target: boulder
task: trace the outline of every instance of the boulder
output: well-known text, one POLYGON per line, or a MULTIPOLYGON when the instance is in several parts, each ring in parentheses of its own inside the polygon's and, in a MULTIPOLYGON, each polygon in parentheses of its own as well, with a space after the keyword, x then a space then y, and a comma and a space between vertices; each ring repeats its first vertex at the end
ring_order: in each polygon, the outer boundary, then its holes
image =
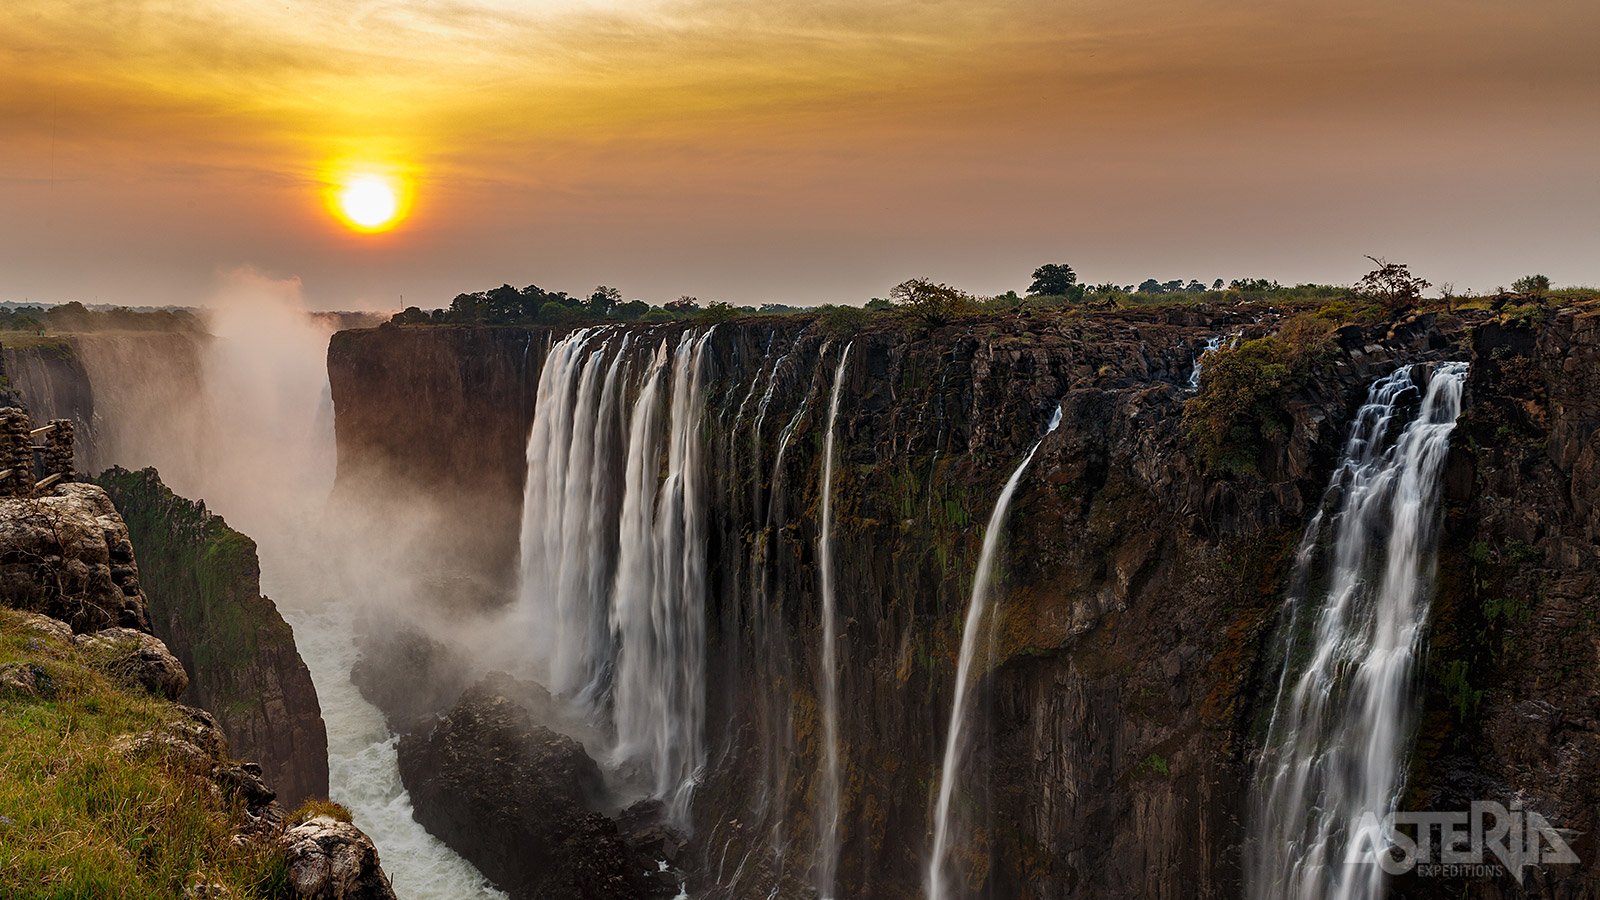
POLYGON ((58 485, 37 497, 0 498, 0 605, 39 612, 67 623, 77 632, 87 632, 118 626, 149 630, 149 624, 127 527, 104 490, 92 484, 72 483, 58 485))
POLYGON ((394 900, 395 894, 380 866, 377 850, 369 838, 352 824, 323 815, 314 817, 285 831, 279 840, 288 858, 290 882, 294 897, 304 900, 394 900))
POLYGON ((656 860, 626 844, 615 822, 591 809, 606 798, 600 769, 576 740, 537 724, 526 707, 506 695, 527 692, 527 686, 502 674, 493 674, 467 690, 456 705, 429 732, 419 731, 401 738, 398 762, 419 822, 470 861, 514 899, 653 898, 676 895, 678 885, 659 871, 656 860))
POLYGON ((188 686, 188 677, 181 663, 168 650, 165 644, 153 635, 127 628, 107 628, 93 635, 80 635, 75 639, 80 649, 107 655, 106 669, 112 674, 126 683, 140 687, 171 700, 176 700, 188 686))

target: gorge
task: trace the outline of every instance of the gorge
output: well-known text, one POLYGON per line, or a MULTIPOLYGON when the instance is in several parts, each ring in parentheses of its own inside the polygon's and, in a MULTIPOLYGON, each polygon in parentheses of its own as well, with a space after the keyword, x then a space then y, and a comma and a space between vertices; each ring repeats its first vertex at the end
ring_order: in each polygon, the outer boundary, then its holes
MULTIPOLYGON (((25 401, 90 432, 81 468, 154 465, 177 493, 205 502, 259 544, 262 591, 282 604, 327 722, 328 790, 376 840, 401 898, 492 896, 484 837, 458 809, 445 845, 418 826, 411 795, 455 803, 407 759, 443 770, 470 755, 461 735, 540 736, 535 755, 586 788, 553 814, 590 839, 572 886, 612 860, 657 860, 668 878, 629 882, 609 896, 778 897, 1337 896, 1283 849, 1329 842, 1362 806, 1460 810, 1473 800, 1517 801, 1566 830, 1583 865, 1527 873, 1528 891, 1594 893, 1596 726, 1600 515, 1600 313, 1590 309, 1435 312, 1337 328, 1247 435, 1249 471, 1223 472, 1199 462, 1183 419, 1189 397, 1219 389, 1225 347, 1282 333, 1290 315, 1263 309, 1177 307, 1081 314, 1021 311, 930 326, 884 322, 841 330, 812 315, 591 328, 387 326, 336 332, 284 313, 248 321, 274 354, 249 352, 221 325, 212 339, 77 335, 63 352, 6 348, 4 366, 25 401), (1382 770, 1346 786, 1351 766, 1325 761, 1334 736, 1366 735, 1382 770), (272 397, 242 397, 241 383, 272 385, 272 397)), ((1463 884, 1411 874, 1345 896, 1458 897, 1463 884)), ((1486 896, 1516 896, 1516 873, 1474 884, 1486 896)))

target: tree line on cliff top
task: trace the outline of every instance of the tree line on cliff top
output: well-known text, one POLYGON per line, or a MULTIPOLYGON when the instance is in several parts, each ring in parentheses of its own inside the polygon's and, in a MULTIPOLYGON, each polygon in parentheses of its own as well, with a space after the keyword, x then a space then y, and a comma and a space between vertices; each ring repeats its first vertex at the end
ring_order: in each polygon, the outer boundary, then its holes
MULTIPOLYGON (((887 298, 873 298, 861 306, 799 307, 776 303, 738 306, 716 300, 703 304, 698 298, 686 295, 656 306, 640 299, 626 300, 618 289, 603 284, 584 296, 529 285, 520 289, 507 284, 489 290, 458 294, 446 307, 430 310, 410 306, 389 319, 395 325, 536 325, 565 326, 611 322, 661 322, 690 321, 704 325, 743 316, 819 313, 841 325, 864 324, 875 313, 895 313, 936 326, 970 315, 996 310, 1087 306, 1106 309, 1184 303, 1227 303, 1245 301, 1316 301, 1322 303, 1376 304, 1378 314, 1392 314, 1419 301, 1430 282, 1412 274, 1405 265, 1371 257, 1376 267, 1353 286, 1303 284, 1287 287, 1267 278, 1235 278, 1224 287, 1222 278, 1214 279, 1209 287, 1197 279, 1159 281, 1151 277, 1138 285, 1084 284, 1069 263, 1051 263, 1035 268, 1027 290, 985 297, 927 278, 912 278, 889 289, 887 298)), ((1516 293, 1541 296, 1551 290, 1548 277, 1533 274, 1514 283, 1516 293)), ((1459 298, 1446 283, 1440 292, 1447 303, 1459 298)))

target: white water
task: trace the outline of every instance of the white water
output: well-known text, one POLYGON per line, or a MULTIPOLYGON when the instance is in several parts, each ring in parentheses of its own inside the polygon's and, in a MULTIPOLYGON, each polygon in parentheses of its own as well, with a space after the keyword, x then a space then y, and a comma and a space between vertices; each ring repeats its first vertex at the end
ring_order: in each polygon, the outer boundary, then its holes
POLYGON ((354 821, 372 838, 401 900, 488 900, 505 896, 486 887, 482 875, 411 819, 409 798, 399 780, 394 740, 377 711, 363 700, 348 678, 355 656, 351 608, 364 599, 384 599, 392 587, 354 570, 365 558, 322 530, 320 521, 335 469, 332 408, 325 364, 330 325, 306 313, 295 285, 245 273, 230 278, 209 317, 210 340, 177 334, 140 336, 95 335, 84 338, 80 355, 96 399, 91 465, 157 466, 165 483, 179 494, 199 500, 257 542, 263 589, 294 629, 297 647, 316 688, 330 746, 330 797, 352 809, 354 821))
POLYGON ((1285 667, 1262 760, 1247 859, 1248 895, 1255 900, 1370 900, 1381 895, 1385 877, 1372 848, 1359 864, 1344 864, 1349 847, 1386 848, 1383 836, 1359 828, 1366 812, 1380 820, 1398 804, 1412 723, 1414 665, 1426 626, 1433 577, 1440 480, 1451 433, 1460 414, 1466 363, 1444 363, 1435 368, 1416 416, 1390 445, 1385 439, 1416 395, 1410 366, 1374 383, 1354 425, 1329 495, 1339 497, 1324 585, 1311 591, 1321 519, 1309 529, 1298 558, 1285 647, 1285 667), (1309 638, 1310 657, 1297 678, 1288 674, 1296 645, 1309 638), (1315 613, 1314 627, 1303 639, 1295 634, 1300 615, 1315 613))
POLYGON ((506 895, 490 887, 478 871, 415 822, 409 795, 398 777, 397 738, 388 731, 381 713, 361 696, 348 675, 358 655, 348 610, 330 606, 320 611, 285 608, 281 611, 294 629, 297 646, 311 673, 328 730, 331 798, 351 809, 353 821, 378 845, 383 866, 400 900, 504 900, 506 895))
POLYGON ((597 332, 579 330, 553 345, 542 373, 527 448, 528 473, 524 501, 519 613, 553 692, 579 700, 581 710, 615 729, 616 743, 609 756, 613 766, 643 765, 652 795, 666 801, 669 817, 685 825, 693 787, 703 763, 706 569, 701 426, 705 414, 702 376, 704 348, 711 334, 683 333, 674 351, 664 341, 641 363, 642 378, 625 424, 623 410, 633 355, 625 338, 613 349, 597 332))
MULTIPOLYGON (((955 695, 945 749, 934 819, 934 838, 927 879, 927 900, 944 900, 945 890, 943 871, 948 848, 950 806, 962 751, 962 733, 970 690, 969 677, 980 628, 989 597, 991 581, 1001 534, 1011 500, 1029 464, 1042 443, 1042 439, 1033 445, 1005 484, 987 525, 964 627, 955 685, 955 695)), ((1059 406, 1048 425, 1047 434, 1052 432, 1060 425, 1061 413, 1059 406)))
POLYGON ((817 886, 820 896, 826 900, 834 896, 839 846, 838 830, 841 795, 841 770, 838 729, 839 712, 838 707, 839 680, 837 650, 837 629, 833 578, 832 495, 836 423, 848 357, 853 344, 847 344, 840 358, 832 389, 826 432, 821 490, 821 516, 818 541, 819 588, 822 620, 821 655, 824 736, 822 786, 817 820, 820 829, 817 886))
POLYGON ((1188 380, 1187 387, 1191 392, 1199 390, 1204 360, 1205 356, 1219 349, 1223 341, 1223 335, 1215 335, 1207 338, 1200 352, 1194 359, 1191 372, 1188 380))

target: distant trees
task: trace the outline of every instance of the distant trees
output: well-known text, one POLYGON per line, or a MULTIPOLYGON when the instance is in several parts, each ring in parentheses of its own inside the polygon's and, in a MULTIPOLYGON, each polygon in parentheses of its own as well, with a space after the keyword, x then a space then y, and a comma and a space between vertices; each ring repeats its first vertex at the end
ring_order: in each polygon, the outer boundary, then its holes
POLYGON ((1212 283, 1211 289, 1221 291, 1224 287, 1224 283, 1223 279, 1219 278, 1212 283))
POLYGON ((665 303, 662 307, 669 312, 681 314, 692 312, 700 308, 697 298, 687 295, 683 295, 676 300, 665 303))
POLYGON ((1281 289, 1281 285, 1277 281, 1261 278, 1233 279, 1228 286, 1229 290, 1241 292, 1267 292, 1281 289))
POLYGON ((1512 290, 1519 293, 1530 294, 1541 296, 1548 292, 1551 287, 1550 279, 1541 273, 1522 277, 1513 282, 1512 290))
POLYGON ((1378 266, 1355 284, 1355 293, 1377 300, 1385 305, 1393 315, 1414 305, 1421 299, 1422 293, 1431 283, 1411 273, 1405 264, 1391 263, 1382 258, 1368 255, 1368 259, 1378 266))
POLYGON ((620 290, 605 285, 601 285, 596 287, 585 302, 584 306, 591 316, 603 318, 610 315, 613 309, 623 302, 620 290))
POLYGON ((896 308, 931 325, 941 325, 970 310, 973 305, 972 298, 963 292, 946 284, 933 282, 929 279, 912 279, 895 286, 890 292, 890 298, 896 308))
POLYGON ((880 312, 892 310, 894 305, 891 301, 887 299, 874 297, 866 303, 864 308, 869 311, 880 312))
POLYGON ((1046 264, 1035 269, 1032 276, 1033 279, 1026 292, 1030 296, 1062 297, 1075 302, 1081 300, 1086 289, 1077 283, 1077 275, 1069 264, 1046 264))

